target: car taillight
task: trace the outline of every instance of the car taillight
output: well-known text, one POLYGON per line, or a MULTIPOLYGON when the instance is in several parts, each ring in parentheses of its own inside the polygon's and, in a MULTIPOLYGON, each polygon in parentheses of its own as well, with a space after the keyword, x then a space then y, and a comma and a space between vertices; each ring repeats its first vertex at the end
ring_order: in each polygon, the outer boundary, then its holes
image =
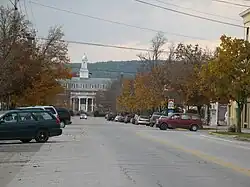
POLYGON ((56 123, 59 124, 60 124, 60 120, 58 116, 56 119, 56 123))

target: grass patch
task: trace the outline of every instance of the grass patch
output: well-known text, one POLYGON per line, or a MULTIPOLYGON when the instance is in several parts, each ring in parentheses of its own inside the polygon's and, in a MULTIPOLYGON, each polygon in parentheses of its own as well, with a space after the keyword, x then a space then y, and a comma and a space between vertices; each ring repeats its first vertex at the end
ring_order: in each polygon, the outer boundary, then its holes
POLYGON ((218 135, 222 137, 231 137, 238 140, 245 141, 250 141, 250 133, 244 133, 228 132, 212 132, 209 134, 218 135))

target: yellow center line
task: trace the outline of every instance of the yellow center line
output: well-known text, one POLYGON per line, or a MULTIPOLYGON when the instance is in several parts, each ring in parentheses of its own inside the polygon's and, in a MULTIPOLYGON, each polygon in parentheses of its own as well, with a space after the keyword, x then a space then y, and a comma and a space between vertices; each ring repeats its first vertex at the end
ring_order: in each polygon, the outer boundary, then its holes
POLYGON ((165 140, 160 139, 152 136, 146 133, 138 132, 135 133, 139 136, 153 141, 156 142, 167 145, 178 150, 180 150, 186 153, 193 155, 209 162, 211 162, 217 164, 226 168, 228 168, 241 173, 245 175, 250 177, 250 169, 244 168, 241 167, 232 163, 223 161, 223 160, 213 156, 206 154, 203 153, 199 151, 195 150, 188 149, 182 146, 172 144, 172 143, 165 140))

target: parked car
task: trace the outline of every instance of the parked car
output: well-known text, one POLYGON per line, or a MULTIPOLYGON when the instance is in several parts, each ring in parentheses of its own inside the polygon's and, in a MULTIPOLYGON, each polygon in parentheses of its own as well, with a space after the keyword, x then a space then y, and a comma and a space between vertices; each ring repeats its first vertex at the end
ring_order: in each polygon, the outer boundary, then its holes
POLYGON ((124 122, 124 117, 121 115, 117 115, 114 120, 114 121, 119 122, 124 122))
POLYGON ((138 125, 144 125, 149 126, 150 124, 150 117, 149 116, 145 116, 141 115, 143 116, 139 116, 136 120, 135 124, 138 125))
MULTIPOLYGON (((58 117, 58 121, 59 119, 60 121, 58 113, 54 106, 31 106, 27 107, 20 107, 16 109, 21 110, 35 110, 33 109, 42 110, 47 110, 51 112, 57 119, 58 117)), ((64 128, 65 126, 65 124, 61 123, 60 122, 61 128, 64 128)))
POLYGON ((80 115, 80 119, 83 119, 87 120, 87 115, 84 113, 80 115))
POLYGON ((133 114, 128 114, 127 116, 126 114, 124 121, 125 123, 129 123, 134 116, 133 114))
POLYGON ((120 116, 118 120, 118 122, 124 122, 125 118, 125 116, 120 116))
POLYGON ((74 116, 74 114, 73 110, 69 110, 71 116, 74 116))
POLYGON ((134 124, 136 124, 137 118, 138 120, 139 115, 135 114, 133 118, 131 119, 131 123, 134 124))
POLYGON ((152 127, 156 124, 156 120, 159 119, 162 114, 159 112, 154 112, 150 118, 150 126, 152 127))
POLYGON ((197 131, 197 130, 202 128, 202 124, 203 124, 200 116, 196 114, 186 113, 174 113, 165 118, 163 118, 159 120, 159 127, 161 130, 165 130, 169 128, 179 128, 188 129, 191 131, 197 131))
POLYGON ((69 110, 65 108, 55 108, 58 114, 60 120, 61 126, 65 126, 71 124, 72 124, 71 119, 71 115, 69 110))
POLYGON ((116 115, 115 113, 108 113, 107 120, 109 121, 113 121, 115 119, 116 115))
POLYGON ((34 139, 38 142, 43 143, 48 141, 49 137, 58 136, 62 134, 62 130, 60 127, 60 120, 54 116, 51 112, 44 110, 35 109, 31 110, 32 109, 26 110, 22 109, 22 110, 1 111, 0 116, 0 140, 19 140, 23 142, 23 143, 27 143, 34 139))
POLYGON ((160 116, 160 118, 156 119, 156 121, 155 125, 158 129, 159 127, 159 121, 161 121, 161 119, 166 118, 167 118, 169 117, 165 115, 161 115, 163 116, 160 116))

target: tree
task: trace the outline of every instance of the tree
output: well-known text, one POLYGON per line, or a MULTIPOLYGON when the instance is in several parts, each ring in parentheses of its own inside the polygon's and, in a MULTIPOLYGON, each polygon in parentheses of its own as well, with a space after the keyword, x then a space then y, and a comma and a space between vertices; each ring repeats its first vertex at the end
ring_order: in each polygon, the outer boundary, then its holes
POLYGON ((153 91, 149 85, 150 77, 150 73, 138 73, 136 76, 134 83, 134 93, 136 104, 137 105, 136 110, 143 112, 144 111, 152 108, 154 104, 154 98, 152 97, 154 90, 153 91))
POLYGON ((96 94, 96 102, 97 110, 108 111, 110 111, 115 112, 117 108, 117 99, 120 93, 120 80, 113 80, 110 84, 106 90, 99 90, 96 94))
POLYGON ((118 96, 117 101, 118 106, 120 111, 133 112, 136 110, 136 105, 135 96, 133 92, 134 88, 134 80, 129 79, 125 79, 123 80, 122 89, 122 93, 118 96))
MULTIPOLYGON (((150 52, 143 54, 138 55, 138 56, 141 60, 143 65, 142 68, 143 72, 148 72, 148 74, 140 75, 136 77, 141 81, 144 80, 143 84, 147 85, 144 91, 147 91, 150 96, 151 96, 148 101, 150 101, 150 103, 151 104, 147 105, 152 107, 153 108, 149 108, 154 111, 157 107, 161 106, 162 101, 164 98, 163 92, 163 88, 166 83, 166 69, 162 66, 164 65, 166 60, 162 59, 164 53, 166 53, 167 52, 163 50, 164 45, 166 44, 167 40, 164 36, 163 33, 159 32, 151 41, 151 45, 150 52)), ((169 58, 170 60, 170 56, 169 54, 169 58)), ((137 86, 138 88, 138 84, 137 82, 137 86)), ((141 89, 143 86, 142 84, 141 89)))
POLYGON ((164 36, 164 34, 160 32, 158 33, 157 33, 155 37, 151 40, 151 46, 149 50, 150 51, 146 53, 142 53, 137 55, 142 62, 143 63, 141 69, 142 67, 142 71, 151 71, 152 67, 153 68, 160 62, 162 55, 165 51, 163 50, 163 46, 166 44, 167 40, 164 36))
POLYGON ((197 44, 198 45, 190 45, 192 44, 186 45, 180 43, 177 47, 175 52, 176 56, 177 63, 181 63, 182 67, 179 74, 176 83, 180 85, 177 85, 181 91, 185 97, 185 103, 191 105, 196 105, 198 110, 199 114, 201 113, 201 106, 205 104, 209 104, 210 100, 210 98, 206 97, 201 91, 201 87, 204 86, 205 82, 201 82, 204 84, 202 85, 200 80, 199 77, 199 73, 201 69, 202 65, 207 64, 208 62, 212 57, 211 53, 209 51, 202 48, 197 44))
POLYGON ((220 46, 216 49, 216 58, 209 63, 208 70, 210 73, 210 77, 215 77, 213 85, 214 90, 217 96, 227 98, 236 101, 238 106, 237 111, 237 132, 241 133, 241 116, 244 104, 246 104, 247 100, 250 96, 250 89, 249 85, 250 81, 250 43, 246 40, 229 37, 224 34, 221 38, 221 42, 220 46))
POLYGON ((0 72, 0 82, 1 86, 0 91, 0 98, 6 102, 11 100, 16 102, 12 104, 20 104, 24 105, 33 104, 42 104, 51 103, 54 97, 63 90, 60 80, 70 78, 69 69, 66 68, 65 64, 69 62, 67 45, 62 39, 64 35, 60 27, 51 28, 49 32, 47 40, 42 40, 34 39, 31 43, 28 36, 32 31, 30 28, 30 22, 25 20, 25 17, 18 12, 14 12, 12 9, 1 7, 0 10, 0 63, 1 67, 0 72))
MULTIPOLYGON (((24 16, 20 14, 9 8, 4 8, 2 5, 0 8, 0 63, 1 67, 0 72, 0 82, 1 86, 0 91, 0 98, 7 98, 13 94, 19 93, 23 90, 25 86, 30 84, 30 81, 24 80, 26 76, 23 76, 25 70, 27 70, 27 67, 33 64, 32 60, 28 57, 32 54, 28 49, 28 42, 26 36, 26 34, 30 32, 29 27, 30 23, 26 20, 25 20, 24 16), (20 84, 21 81, 25 84, 20 84)), ((30 73, 30 68, 28 68, 30 73)))

